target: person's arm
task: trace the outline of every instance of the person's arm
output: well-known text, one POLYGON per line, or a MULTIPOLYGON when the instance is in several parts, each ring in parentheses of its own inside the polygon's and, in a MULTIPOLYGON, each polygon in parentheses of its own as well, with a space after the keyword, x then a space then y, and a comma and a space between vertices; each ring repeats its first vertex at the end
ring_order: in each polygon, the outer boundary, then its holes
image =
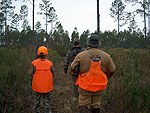
POLYGON ((80 55, 78 54, 73 61, 70 67, 70 73, 75 74, 73 75, 77 75, 79 73, 80 59, 80 55))
POLYGON ((114 71, 115 72, 110 72, 108 71, 106 75, 108 79, 112 77, 112 75, 116 72, 114 71))
POLYGON ((68 51, 65 58, 64 65, 64 73, 67 74, 68 70, 69 63, 70 57, 69 51, 68 51))
POLYGON ((114 63, 111 58, 110 56, 109 61, 108 70, 106 74, 108 79, 112 77, 112 76, 115 72, 116 67, 114 63))
POLYGON ((28 72, 30 76, 33 76, 35 72, 35 69, 33 65, 31 63, 31 65, 28 72))
POLYGON ((54 77, 55 73, 55 69, 53 65, 52 65, 51 69, 50 67, 51 72, 53 75, 54 77))
POLYGON ((77 66, 76 64, 75 69, 73 69, 70 67, 69 73, 73 75, 78 76, 79 74, 79 70, 80 66, 78 64, 77 66))

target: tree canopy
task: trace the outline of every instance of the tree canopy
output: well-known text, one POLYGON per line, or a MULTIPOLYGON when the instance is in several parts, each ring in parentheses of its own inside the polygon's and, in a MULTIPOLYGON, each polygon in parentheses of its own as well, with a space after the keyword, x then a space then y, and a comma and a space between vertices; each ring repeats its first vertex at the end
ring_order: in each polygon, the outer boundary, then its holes
MULTIPOLYGON (((136 11, 129 12, 125 11, 125 8, 129 3, 133 3, 137 2, 143 6, 142 2, 135 1, 131 0, 131 1, 127 0, 124 2, 121 0, 114 0, 114 2, 112 2, 112 6, 110 9, 110 16, 116 20, 114 21, 118 21, 118 30, 114 29, 113 31, 108 30, 103 32, 101 30, 99 33, 99 37, 102 44, 102 47, 107 46, 116 47, 131 48, 129 47, 140 48, 145 48, 145 44, 144 41, 146 41, 148 46, 149 44, 150 46, 150 36, 148 31, 145 36, 145 29, 144 32, 139 28, 135 18, 137 14, 143 14, 142 11, 144 10, 136 9, 134 10, 136 11), (128 24, 128 28, 123 31, 119 31, 119 27, 125 24, 128 24), (127 2, 128 4, 124 4, 127 2), (122 21, 122 23, 119 22, 122 21)), ((34 35, 37 40, 38 45, 44 45, 48 47, 53 48, 57 46, 62 46, 66 48, 73 44, 73 42, 72 44, 74 38, 79 38, 81 46, 86 46, 86 42, 90 35, 93 34, 97 34, 95 30, 95 32, 90 32, 88 29, 79 35, 78 28, 74 26, 74 30, 70 33, 66 30, 64 30, 63 26, 59 20, 57 16, 56 11, 54 7, 52 7, 52 3, 48 0, 41 0, 44 2, 38 5, 41 10, 42 11, 37 14, 40 14, 43 19, 44 16, 46 20, 44 24, 39 21, 37 21, 34 27, 35 28, 34 35), (51 30, 47 32, 48 23, 51 23, 51 30), (47 25, 45 29, 41 29, 43 25, 47 25), (52 25, 54 22, 55 26, 53 27, 52 25)), ((1 8, 0 13, 0 46, 6 46, 4 47, 18 45, 22 47, 25 47, 31 44, 32 45, 33 30, 31 30, 31 25, 29 25, 29 22, 26 17, 28 16, 28 7, 25 5, 20 6, 20 12, 17 14, 12 10, 16 7, 11 5, 12 1, 10 0, 2 0, 0 8, 1 8)), ((148 6, 149 2, 144 2, 145 6, 145 10, 148 10, 148 6)), ((145 13, 145 18, 148 18, 148 13, 145 13)))

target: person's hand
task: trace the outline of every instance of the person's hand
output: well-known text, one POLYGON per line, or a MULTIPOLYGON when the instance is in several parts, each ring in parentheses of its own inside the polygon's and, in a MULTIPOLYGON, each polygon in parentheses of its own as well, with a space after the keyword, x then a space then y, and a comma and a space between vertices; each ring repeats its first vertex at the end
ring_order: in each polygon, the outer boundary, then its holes
POLYGON ((65 68, 64 69, 64 73, 67 74, 69 72, 67 70, 69 69, 65 68))
POLYGON ((106 75, 108 79, 112 77, 111 76, 116 72, 110 72, 108 71, 106 75))
POLYGON ((64 72, 66 74, 69 72, 64 72))
POLYGON ((76 73, 75 70, 70 68, 69 73, 72 75, 78 75, 77 71, 76 73))

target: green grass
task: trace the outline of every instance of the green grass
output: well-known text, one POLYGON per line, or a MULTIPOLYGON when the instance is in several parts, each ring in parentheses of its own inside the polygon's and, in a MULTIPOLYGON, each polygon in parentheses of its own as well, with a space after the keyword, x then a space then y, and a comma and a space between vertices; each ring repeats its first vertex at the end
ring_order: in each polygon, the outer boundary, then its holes
POLYGON ((129 50, 121 49, 113 49, 112 51, 111 47, 108 51, 106 48, 106 52, 107 50, 110 55, 111 53, 112 59, 113 59, 116 66, 116 72, 113 77, 109 80, 109 84, 106 91, 105 95, 103 97, 104 104, 107 105, 108 108, 111 113, 111 111, 113 112, 117 111, 120 112, 124 112, 128 113, 135 112, 144 112, 148 113, 150 110, 150 97, 149 99, 150 93, 150 62, 150 55, 149 50, 142 50, 130 48, 129 50), (110 101, 111 99, 111 103, 110 101))
MULTIPOLYGON (((108 84, 106 90, 105 94, 103 95, 102 102, 101 111, 108 113, 146 113, 150 112, 150 50, 148 49, 144 50, 136 49, 131 48, 127 50, 122 48, 117 48, 117 49, 106 47, 102 49, 110 54, 116 66, 116 73, 110 79, 108 84)), ((0 112, 17 113, 31 113, 32 111, 34 97, 33 92, 31 88, 31 78, 28 74, 28 70, 30 66, 31 61, 34 60, 35 54, 32 50, 31 45, 26 48, 13 47, 11 48, 0 48, 0 108, 0 112)), ((71 77, 63 73, 63 69, 64 57, 61 57, 56 51, 48 50, 49 52, 47 56, 47 59, 51 60, 54 64, 56 70, 56 74, 54 80, 54 90, 56 90, 52 92, 52 109, 57 112, 64 111, 70 111, 71 101, 72 100, 71 77)))

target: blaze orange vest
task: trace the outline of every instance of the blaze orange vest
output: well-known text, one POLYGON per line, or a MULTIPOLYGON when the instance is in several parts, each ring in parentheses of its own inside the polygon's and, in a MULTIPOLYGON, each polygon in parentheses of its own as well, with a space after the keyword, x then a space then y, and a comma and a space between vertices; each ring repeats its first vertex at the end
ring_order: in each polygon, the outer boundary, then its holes
POLYGON ((100 53, 98 54, 96 60, 90 51, 88 50, 87 49, 88 54, 89 54, 91 59, 91 63, 89 69, 86 73, 81 73, 78 77, 76 83, 76 85, 79 85, 79 87, 85 90, 94 92, 102 90, 104 90, 106 87, 108 80, 105 73, 101 70, 100 65, 101 62, 100 58, 102 53, 102 51, 98 52, 100 53))
POLYGON ((50 70, 50 67, 52 67, 52 62, 46 59, 45 60, 37 59, 32 62, 32 63, 35 68, 36 66, 36 71, 34 75, 33 74, 32 89, 35 91, 41 93, 46 93, 51 91, 52 89, 53 91, 53 76, 50 70))

